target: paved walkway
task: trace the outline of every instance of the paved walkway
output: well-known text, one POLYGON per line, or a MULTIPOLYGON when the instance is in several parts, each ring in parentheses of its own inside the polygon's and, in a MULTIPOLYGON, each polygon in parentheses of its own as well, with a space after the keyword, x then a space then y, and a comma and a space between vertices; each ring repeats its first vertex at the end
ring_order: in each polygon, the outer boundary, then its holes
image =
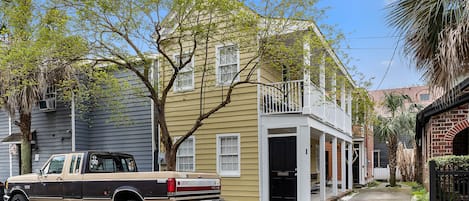
POLYGON ((398 187, 393 188, 384 186, 388 183, 382 183, 376 187, 362 189, 358 190, 358 193, 357 193, 351 197, 345 198, 342 200, 353 201, 378 201, 376 200, 383 201, 410 201, 412 197, 411 192, 411 188, 407 186, 403 185, 400 188, 398 187))

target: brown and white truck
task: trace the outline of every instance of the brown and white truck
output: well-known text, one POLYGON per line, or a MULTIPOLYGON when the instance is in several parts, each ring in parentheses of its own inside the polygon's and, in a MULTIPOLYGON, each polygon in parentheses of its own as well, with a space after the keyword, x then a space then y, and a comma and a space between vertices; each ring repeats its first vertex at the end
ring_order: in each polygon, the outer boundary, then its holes
POLYGON ((5 185, 4 201, 38 201, 61 200, 85 200, 90 201, 94 200, 129 201, 168 200, 177 200, 220 201, 221 186, 219 177, 215 174, 164 171, 160 172, 139 172, 134 159, 132 155, 121 153, 87 151, 73 153, 52 155, 43 167, 38 173, 9 177, 5 185))

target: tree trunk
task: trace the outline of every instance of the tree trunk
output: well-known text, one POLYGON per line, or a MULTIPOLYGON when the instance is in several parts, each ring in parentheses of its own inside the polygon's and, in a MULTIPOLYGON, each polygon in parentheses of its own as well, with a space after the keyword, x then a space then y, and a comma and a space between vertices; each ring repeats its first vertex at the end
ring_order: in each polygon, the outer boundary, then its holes
POLYGON ((19 125, 21 133, 22 133, 21 150, 21 174, 27 174, 32 172, 32 167, 31 146, 31 138, 32 140, 31 131, 31 113, 24 113, 20 112, 20 121, 19 125))
POLYGON ((174 150, 166 150, 166 152, 165 156, 167 161, 166 170, 169 171, 176 171, 176 156, 177 150, 173 151, 174 150))
POLYGON ((396 160, 397 154, 397 137, 393 136, 389 138, 388 143, 389 162, 390 178, 389 182, 392 187, 396 186, 396 174, 397 158, 396 160))

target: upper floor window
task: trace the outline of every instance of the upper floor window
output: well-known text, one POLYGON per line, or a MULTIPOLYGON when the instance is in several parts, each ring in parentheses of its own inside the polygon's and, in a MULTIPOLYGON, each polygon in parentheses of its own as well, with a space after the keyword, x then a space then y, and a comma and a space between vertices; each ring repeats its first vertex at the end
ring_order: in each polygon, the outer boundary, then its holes
POLYGON ((188 138, 179 146, 176 157, 176 170, 179 171, 186 171, 190 172, 195 171, 195 141, 193 136, 192 136, 188 138))
POLYGON ((217 66, 216 70, 217 72, 217 84, 222 85, 230 85, 233 81, 237 81, 239 80, 239 76, 240 75, 236 76, 239 70, 239 53, 237 45, 229 45, 225 46, 220 46, 216 48, 217 66))
MULTIPOLYGON (((190 59, 192 60, 183 67, 181 69, 178 73, 178 74, 174 83, 174 91, 185 91, 194 89, 194 73, 193 69, 194 65, 194 59, 190 59)), ((189 54, 183 54, 181 59, 180 55, 175 55, 174 58, 179 67, 180 66, 181 66, 189 60, 191 55, 189 54)))
POLYGON ((240 139, 239 134, 221 134, 217 136, 217 171, 221 176, 236 177, 240 177, 240 139))
POLYGON ((426 101, 430 100, 430 95, 427 93, 423 93, 419 95, 420 102, 421 101, 426 101))

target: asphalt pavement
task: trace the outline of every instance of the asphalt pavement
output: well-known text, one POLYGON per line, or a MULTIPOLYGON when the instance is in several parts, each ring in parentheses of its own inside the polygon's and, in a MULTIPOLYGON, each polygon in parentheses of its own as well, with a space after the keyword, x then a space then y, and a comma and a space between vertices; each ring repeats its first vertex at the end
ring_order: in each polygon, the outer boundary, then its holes
POLYGON ((358 193, 353 194, 345 197, 340 200, 347 201, 411 201, 412 198, 411 189, 409 186, 402 185, 401 187, 386 187, 386 183, 382 182, 378 186, 369 188, 357 189, 358 193))

